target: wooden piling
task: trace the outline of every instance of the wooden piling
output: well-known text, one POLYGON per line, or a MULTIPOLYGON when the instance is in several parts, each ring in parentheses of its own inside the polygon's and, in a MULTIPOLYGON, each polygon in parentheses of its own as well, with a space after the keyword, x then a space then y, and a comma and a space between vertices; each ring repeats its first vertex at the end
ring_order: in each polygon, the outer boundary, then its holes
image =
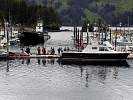
POLYGON ((87 46, 89 43, 89 35, 87 31, 87 46))

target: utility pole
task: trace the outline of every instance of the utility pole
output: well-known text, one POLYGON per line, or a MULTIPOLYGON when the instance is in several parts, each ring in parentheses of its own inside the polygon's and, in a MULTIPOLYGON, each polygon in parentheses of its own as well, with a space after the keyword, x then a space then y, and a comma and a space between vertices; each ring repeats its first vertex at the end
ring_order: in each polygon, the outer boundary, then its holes
POLYGON ((116 29, 115 38, 115 50, 116 52, 117 42, 117 36, 118 30, 117 32, 117 27, 116 25, 116 29))
POLYGON ((6 33, 7 45, 7 58, 9 55, 9 24, 10 23, 6 22, 5 18, 4 21, 5 33, 6 31, 5 35, 6 33))
POLYGON ((128 14, 128 35, 129 33, 130 21, 129 22, 130 18, 128 14))

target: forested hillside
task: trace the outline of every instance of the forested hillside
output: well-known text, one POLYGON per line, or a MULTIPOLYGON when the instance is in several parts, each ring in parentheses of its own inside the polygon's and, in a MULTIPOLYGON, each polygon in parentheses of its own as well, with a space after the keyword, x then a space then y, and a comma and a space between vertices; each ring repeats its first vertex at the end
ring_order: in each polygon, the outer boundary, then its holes
POLYGON ((88 20, 93 23, 97 23, 97 20, 101 19, 104 23, 112 25, 118 25, 121 21, 122 25, 127 25, 129 20, 131 26, 132 24, 133 26, 133 0, 0 0, 0 19, 1 19, 4 17, 9 17, 9 9, 10 11, 10 15, 11 15, 14 22, 19 22, 27 24, 35 23, 35 21, 39 16, 43 17, 44 22, 46 26, 60 26, 60 22, 62 22, 63 25, 82 25, 84 20, 88 20), (59 13, 59 17, 58 15, 59 13))
POLYGON ((40 18, 45 21, 44 26, 47 28, 51 28, 58 29, 61 23, 60 24, 60 20, 57 13, 53 8, 44 6, 42 5, 38 5, 34 4, 30 5, 24 0, 0 0, 0 21, 3 22, 5 18, 7 21, 11 20, 12 22, 12 24, 20 24, 26 26, 32 26, 34 27, 36 23, 36 21, 40 18))
POLYGON ((133 0, 29 0, 30 2, 38 4, 46 5, 51 3, 59 13, 62 19, 63 23, 67 25, 72 24, 80 24, 82 23, 84 19, 88 19, 92 22, 94 22, 98 19, 100 18, 108 24, 116 25, 121 22, 124 24, 127 24, 128 22, 128 16, 129 18, 130 24, 133 24, 133 0))

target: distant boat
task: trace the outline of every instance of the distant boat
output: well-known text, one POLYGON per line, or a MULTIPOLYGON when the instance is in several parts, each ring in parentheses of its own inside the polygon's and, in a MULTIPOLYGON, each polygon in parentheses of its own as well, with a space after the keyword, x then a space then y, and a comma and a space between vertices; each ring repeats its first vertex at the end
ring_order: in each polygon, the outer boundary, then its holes
POLYGON ((19 35, 20 43, 26 45, 36 45, 42 43, 44 43, 45 39, 49 39, 50 37, 48 34, 46 37, 46 34, 44 34, 37 32, 24 32, 19 35))
POLYGON ((128 55, 129 55, 129 53, 123 52, 114 51, 114 50, 111 46, 110 44, 109 46, 109 42, 106 42, 102 44, 94 42, 94 43, 91 44, 86 46, 86 48, 81 52, 63 52, 60 60, 63 61, 68 61, 72 62, 77 61, 101 61, 99 62, 104 61, 102 62, 107 61, 121 61, 126 60, 128 55))
POLYGON ((1 49, 0 50, 0 60, 5 60, 7 57, 7 52, 5 50, 1 49))
POLYGON ((14 38, 9 40, 10 45, 18 45, 16 44, 20 41, 19 40, 18 38, 14 38))

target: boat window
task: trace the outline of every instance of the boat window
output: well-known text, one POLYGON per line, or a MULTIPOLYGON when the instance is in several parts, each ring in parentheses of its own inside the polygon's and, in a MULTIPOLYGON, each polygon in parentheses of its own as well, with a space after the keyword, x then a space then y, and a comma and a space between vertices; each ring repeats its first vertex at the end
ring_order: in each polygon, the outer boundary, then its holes
POLYGON ((103 46, 106 46, 106 44, 103 44, 103 46))
POLYGON ((104 47, 99 47, 99 51, 104 51, 104 47))
POLYGON ((99 47, 99 51, 107 51, 109 50, 105 47, 99 47))
POLYGON ((107 47, 111 50, 113 50, 113 48, 109 47, 107 47))
POLYGON ((92 49, 97 49, 97 47, 92 47, 92 49))
POLYGON ((104 51, 108 51, 108 49, 106 48, 104 48, 104 51))

